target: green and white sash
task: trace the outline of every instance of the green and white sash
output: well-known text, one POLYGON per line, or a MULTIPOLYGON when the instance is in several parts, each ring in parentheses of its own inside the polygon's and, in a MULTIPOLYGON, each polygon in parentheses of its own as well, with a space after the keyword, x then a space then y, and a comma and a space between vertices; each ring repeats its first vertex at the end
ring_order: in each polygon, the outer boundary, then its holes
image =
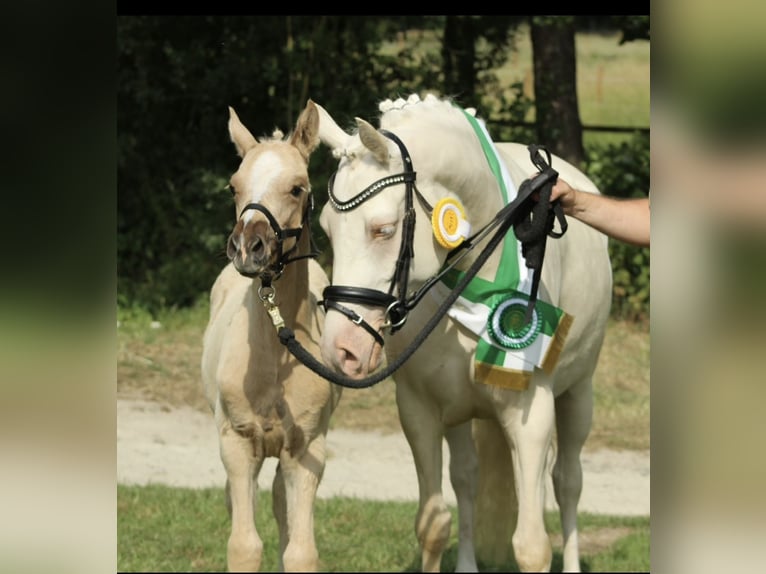
MULTIPOLYGON (((539 299, 535 303, 532 321, 525 325, 525 315, 532 283, 532 271, 525 266, 520 244, 511 228, 503 241, 501 259, 493 282, 475 277, 448 311, 449 316, 479 337, 474 360, 474 379, 478 382, 519 390, 526 389, 536 366, 550 373, 555 366, 572 322, 573 318, 562 310, 539 299)), ((480 141, 490 166, 497 179, 505 204, 513 200, 518 193, 483 121, 463 111, 472 125, 480 141)), ((435 297, 445 298, 465 273, 453 269, 432 290, 435 297)))

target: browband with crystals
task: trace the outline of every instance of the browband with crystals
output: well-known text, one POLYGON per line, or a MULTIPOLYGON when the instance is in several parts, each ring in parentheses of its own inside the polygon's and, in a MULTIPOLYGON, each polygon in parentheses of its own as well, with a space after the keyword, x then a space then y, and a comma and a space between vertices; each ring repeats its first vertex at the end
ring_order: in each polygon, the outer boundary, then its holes
POLYGON ((389 186, 401 183, 411 183, 415 181, 417 174, 413 171, 403 173, 390 176, 381 179, 373 183, 351 199, 346 201, 341 201, 337 199, 332 191, 335 177, 337 172, 333 173, 328 182, 328 200, 336 211, 346 211, 351 210, 385 188, 389 186))

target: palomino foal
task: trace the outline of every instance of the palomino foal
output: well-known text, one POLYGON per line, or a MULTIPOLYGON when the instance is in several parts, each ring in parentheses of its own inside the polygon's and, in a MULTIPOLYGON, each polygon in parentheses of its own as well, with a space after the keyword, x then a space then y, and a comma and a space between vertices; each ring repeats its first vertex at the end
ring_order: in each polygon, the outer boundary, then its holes
POLYGON ((281 320, 292 329, 303 345, 317 353, 323 314, 316 303, 328 280, 320 265, 311 259, 310 216, 312 201, 307 165, 309 156, 318 144, 318 112, 310 101, 288 139, 277 130, 271 139, 257 141, 231 108, 228 129, 242 163, 229 182, 235 200, 237 220, 227 244, 228 263, 214 283, 210 297, 210 319, 204 335, 201 375, 219 434, 220 454, 227 474, 226 493, 232 524, 226 553, 229 571, 258 571, 262 563, 263 544, 254 524, 257 478, 265 457, 276 457, 279 461, 273 485, 273 512, 278 524, 280 543, 280 568, 289 571, 316 571, 319 567, 313 524, 313 508, 326 457, 325 441, 330 417, 340 398, 341 388, 319 377, 295 360, 279 341, 276 330, 281 320))

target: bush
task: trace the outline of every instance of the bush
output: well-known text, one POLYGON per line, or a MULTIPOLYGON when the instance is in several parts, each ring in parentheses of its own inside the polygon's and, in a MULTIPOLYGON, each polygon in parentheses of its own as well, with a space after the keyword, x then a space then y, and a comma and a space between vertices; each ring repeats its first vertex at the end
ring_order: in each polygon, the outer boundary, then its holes
MULTIPOLYGON (((639 133, 621 144, 591 145, 586 151, 587 157, 585 172, 604 194, 622 198, 647 197, 650 187, 649 154, 649 136, 639 133)), ((650 249, 634 246, 610 239, 609 250, 613 272, 613 291, 612 316, 619 319, 635 320, 646 320, 649 316, 650 294, 650 249)))

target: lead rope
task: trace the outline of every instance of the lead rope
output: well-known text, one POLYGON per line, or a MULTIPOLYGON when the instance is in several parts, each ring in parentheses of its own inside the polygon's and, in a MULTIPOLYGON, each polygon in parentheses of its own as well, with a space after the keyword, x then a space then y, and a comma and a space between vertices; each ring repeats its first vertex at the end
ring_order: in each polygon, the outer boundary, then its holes
POLYGON ((288 326, 277 327, 279 339, 298 360, 314 372, 333 383, 349 388, 357 389, 370 387, 388 377, 400 367, 417 349, 432 331, 476 274, 503 238, 512 225, 512 220, 509 216, 501 224, 484 249, 463 277, 439 307, 437 311, 425 325, 421 331, 398 357, 384 369, 375 374, 360 380, 351 379, 337 373, 315 359, 296 339, 293 331, 288 326))
POLYGON ((522 244, 522 254, 528 268, 533 269, 533 279, 525 319, 527 325, 531 320, 537 297, 545 250, 548 236, 556 238, 563 236, 567 229, 567 222, 558 199, 551 204, 552 188, 558 177, 558 172, 551 167, 551 156, 547 149, 531 143, 528 147, 531 160, 541 173, 533 179, 524 181, 520 186, 519 195, 527 192, 526 186, 539 193, 539 198, 526 213, 519 216, 514 225, 514 232, 517 238, 522 244), (558 219, 561 229, 560 233, 554 231, 554 219, 558 219), (540 153, 540 149, 547 154, 547 163, 540 153))

